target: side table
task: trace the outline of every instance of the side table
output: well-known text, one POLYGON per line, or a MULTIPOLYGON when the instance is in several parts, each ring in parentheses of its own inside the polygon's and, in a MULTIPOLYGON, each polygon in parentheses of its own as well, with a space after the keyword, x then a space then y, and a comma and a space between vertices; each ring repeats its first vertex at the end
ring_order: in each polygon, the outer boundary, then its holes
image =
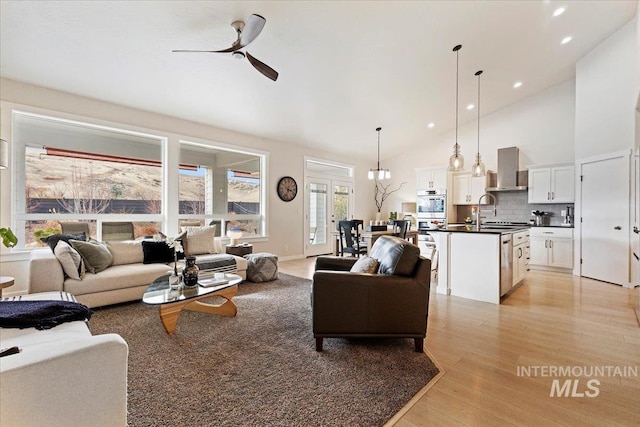
POLYGON ((5 288, 12 286, 14 283, 15 278, 8 276, 0 276, 0 298, 2 298, 2 290, 5 288))
POLYGON ((237 246, 227 245, 226 248, 226 253, 229 254, 241 257, 245 256, 243 255, 251 254, 254 247, 250 244, 246 245, 235 245, 237 246))

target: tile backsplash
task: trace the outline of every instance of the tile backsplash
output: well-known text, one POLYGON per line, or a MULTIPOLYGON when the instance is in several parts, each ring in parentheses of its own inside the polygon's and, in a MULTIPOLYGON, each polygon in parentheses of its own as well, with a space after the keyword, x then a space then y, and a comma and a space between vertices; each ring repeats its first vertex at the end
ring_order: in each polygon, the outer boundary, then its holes
MULTIPOLYGON (((569 204, 565 203, 559 204, 528 204, 528 191, 510 191, 506 192, 491 192, 496 198, 496 216, 487 218, 484 220, 523 222, 527 222, 535 218, 530 211, 537 210, 547 212, 547 215, 543 216, 545 225, 560 225, 564 219, 561 215, 561 210, 566 210, 567 206, 574 207, 574 204, 569 204)), ((456 212, 457 216, 456 222, 462 222, 464 218, 471 215, 472 208, 476 206, 457 206, 456 212)))

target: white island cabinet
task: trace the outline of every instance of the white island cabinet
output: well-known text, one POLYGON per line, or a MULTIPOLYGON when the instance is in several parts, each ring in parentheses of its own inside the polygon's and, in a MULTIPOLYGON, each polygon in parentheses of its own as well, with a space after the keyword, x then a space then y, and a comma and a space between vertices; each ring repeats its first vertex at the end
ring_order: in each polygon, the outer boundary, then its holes
POLYGON ((500 304, 500 234, 468 233, 451 233, 449 243, 449 273, 450 295, 497 304, 500 304))
POLYGON ((501 298, 505 295, 515 286, 522 283, 528 269, 527 259, 529 242, 528 230, 518 229, 505 230, 485 229, 478 232, 474 226, 449 226, 439 233, 439 251, 440 257, 438 267, 438 283, 437 292, 454 296, 496 304, 500 304, 501 298), (514 265, 513 253, 514 249, 513 243, 516 243, 517 255, 522 250, 522 259, 516 269, 514 265), (512 276, 517 270, 517 277, 512 276))

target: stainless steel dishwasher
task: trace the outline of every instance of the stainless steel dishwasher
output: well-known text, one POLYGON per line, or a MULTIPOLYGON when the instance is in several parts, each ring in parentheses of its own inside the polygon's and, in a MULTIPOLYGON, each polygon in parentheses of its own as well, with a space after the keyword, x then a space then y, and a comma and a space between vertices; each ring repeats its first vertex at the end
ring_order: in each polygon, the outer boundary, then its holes
POLYGON ((500 271, 500 296, 502 296, 508 292, 512 288, 513 282, 513 264, 512 233, 502 234, 501 237, 500 271))

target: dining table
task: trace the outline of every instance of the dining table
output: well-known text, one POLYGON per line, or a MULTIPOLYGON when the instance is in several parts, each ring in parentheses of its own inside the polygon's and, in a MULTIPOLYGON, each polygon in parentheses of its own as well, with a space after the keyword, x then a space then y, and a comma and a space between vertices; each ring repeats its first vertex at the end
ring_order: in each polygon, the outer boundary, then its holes
MULTIPOLYGON (((360 237, 363 239, 367 246, 367 252, 370 252, 373 244, 378 237, 385 235, 393 235, 394 233, 393 229, 390 226, 387 230, 377 231, 364 231, 360 233, 360 237)), ((418 245, 418 230, 407 230, 406 239, 416 246, 418 245)), ((340 235, 339 231, 335 230, 330 233, 335 236, 334 255, 339 256, 340 254, 340 235)))

